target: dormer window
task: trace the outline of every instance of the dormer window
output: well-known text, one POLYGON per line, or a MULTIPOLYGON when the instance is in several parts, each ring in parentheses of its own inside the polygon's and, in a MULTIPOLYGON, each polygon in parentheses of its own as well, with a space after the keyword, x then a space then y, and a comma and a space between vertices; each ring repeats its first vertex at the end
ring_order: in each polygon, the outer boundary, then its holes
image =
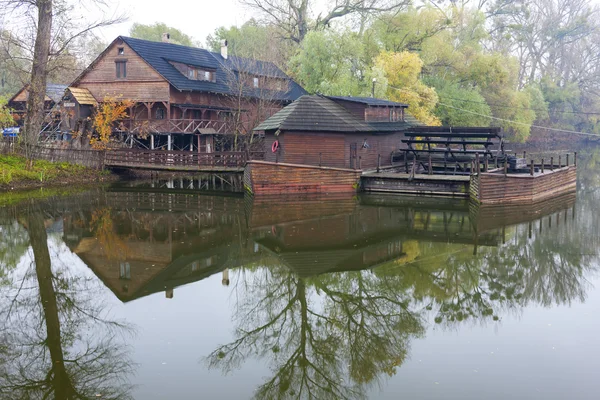
POLYGON ((118 47, 118 55, 124 55, 124 47, 118 47))

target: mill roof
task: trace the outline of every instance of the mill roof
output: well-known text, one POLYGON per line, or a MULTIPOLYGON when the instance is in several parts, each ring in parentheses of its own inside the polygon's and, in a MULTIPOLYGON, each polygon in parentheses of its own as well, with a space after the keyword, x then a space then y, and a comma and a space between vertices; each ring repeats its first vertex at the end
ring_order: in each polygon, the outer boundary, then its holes
POLYGON ((335 100, 339 100, 362 104, 370 106, 376 106, 399 107, 408 107, 408 104, 396 102, 388 100, 369 97, 364 97, 342 96, 326 96, 327 98, 335 100))
POLYGON ((389 122, 368 122, 359 118, 329 97, 305 95, 301 97, 275 114, 254 129, 258 131, 275 130, 279 129, 284 130, 330 132, 350 133, 355 132, 366 132, 379 133, 405 130, 420 123, 406 112, 405 121, 389 122))
MULTIPOLYGON (((282 79, 288 81, 288 91, 270 91, 269 98, 274 100, 285 101, 292 101, 305 94, 305 90, 290 78, 273 63, 232 56, 225 59, 219 54, 204 49, 179 45, 171 43, 157 42, 121 36, 117 38, 122 40, 172 85, 180 91, 197 91, 224 94, 235 94, 235 85, 231 82, 238 78, 240 73, 244 73, 282 79), (216 72, 216 82, 189 79, 180 72, 171 62, 176 62, 192 66, 207 68, 216 72)), ((265 95, 265 88, 261 92, 248 90, 248 96, 260 97, 265 95)))

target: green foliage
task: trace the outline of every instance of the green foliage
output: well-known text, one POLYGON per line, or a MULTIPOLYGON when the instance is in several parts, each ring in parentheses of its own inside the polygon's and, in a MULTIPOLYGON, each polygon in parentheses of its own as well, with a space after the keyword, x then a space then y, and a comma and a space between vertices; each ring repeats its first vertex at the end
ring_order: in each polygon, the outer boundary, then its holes
POLYGON ((179 44, 187 46, 195 46, 197 45, 192 37, 175 28, 167 26, 166 24, 157 22, 157 23, 147 25, 145 24, 134 23, 131 28, 129 33, 131 37, 159 42, 162 41, 162 37, 163 33, 169 33, 171 43, 179 44))
POLYGON ((365 55, 365 47, 359 35, 349 31, 342 33, 329 30, 308 33, 294 57, 290 60, 290 68, 292 76, 310 93, 320 93, 330 95, 345 95, 362 96, 369 95, 371 91, 373 72, 370 65, 371 60, 365 55))
POLYGON ((26 170, 26 158, 15 155, 0 155, 0 186, 6 186, 17 183, 36 182, 45 182, 50 183, 55 180, 64 179, 80 178, 83 173, 92 173, 89 169, 85 167, 66 163, 56 163, 40 160, 35 161, 32 168, 26 170))
POLYGON ((277 65, 283 67, 291 56, 295 48, 288 42, 280 39, 274 26, 261 24, 252 18, 240 27, 232 26, 228 28, 224 27, 219 27, 211 34, 207 36, 206 41, 207 48, 215 52, 220 52, 222 40, 227 40, 228 44, 228 51, 230 55, 274 62, 277 65))
POLYGON ((7 106, 7 99, 1 96, 0 97, 0 129, 6 128, 7 127, 14 126, 15 123, 10 109, 7 106))
POLYGON ((491 110, 485 100, 477 88, 467 88, 461 87, 457 82, 449 82, 442 79, 427 79, 425 82, 434 87, 439 97, 439 103, 435 110, 435 114, 439 119, 443 125, 456 126, 486 126, 490 125, 491 110))
POLYGON ((376 59, 375 66, 384 72, 388 83, 387 97, 396 101, 408 104, 410 113, 421 122, 428 125, 439 125, 440 121, 433 113, 435 107, 438 101, 438 96, 434 89, 424 84, 420 79, 423 63, 418 54, 405 51, 398 53, 383 51, 376 59))

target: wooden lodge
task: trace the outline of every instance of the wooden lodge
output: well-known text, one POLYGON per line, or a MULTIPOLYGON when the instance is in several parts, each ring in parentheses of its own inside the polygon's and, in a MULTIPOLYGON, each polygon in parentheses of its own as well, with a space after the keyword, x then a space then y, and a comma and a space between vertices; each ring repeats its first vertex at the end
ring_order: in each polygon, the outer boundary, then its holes
POLYGON ((244 184, 247 191, 257 196, 297 193, 331 193, 364 191, 438 196, 471 197, 479 203, 532 203, 574 191, 576 186, 576 164, 569 165, 569 155, 565 157, 566 163, 534 164, 518 158, 505 151, 502 130, 497 127, 457 127, 423 126, 410 115, 405 104, 370 98, 310 96, 303 96, 255 128, 264 136, 265 154, 263 161, 249 161, 245 169, 244 184))
POLYGON ((128 112, 129 118, 116 124, 115 132, 132 147, 152 149, 181 150, 207 153, 231 150, 231 141, 227 142, 226 137, 234 133, 247 133, 262 120, 303 95, 305 91, 272 63, 228 56, 226 41, 218 54, 204 49, 173 44, 169 42, 169 34, 164 34, 162 43, 120 36, 115 39, 69 87, 63 109, 69 108, 73 110, 68 126, 72 131, 89 115, 88 106, 108 100, 128 100, 133 102, 128 112))
MULTIPOLYGON (((18 126, 23 126, 29 97, 28 85, 25 85, 9 99, 7 106, 11 109, 13 118, 17 125, 18 126)), ((46 86, 44 106, 44 110, 47 114, 52 110, 61 102, 64 92, 68 85, 49 83, 46 86)))

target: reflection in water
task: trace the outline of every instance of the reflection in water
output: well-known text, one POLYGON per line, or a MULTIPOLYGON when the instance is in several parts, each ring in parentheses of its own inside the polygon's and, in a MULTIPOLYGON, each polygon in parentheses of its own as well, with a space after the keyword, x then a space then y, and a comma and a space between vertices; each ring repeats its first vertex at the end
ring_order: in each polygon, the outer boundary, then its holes
POLYGON ((0 333, 3 339, 0 348, 0 394, 2 398, 78 399, 100 397, 108 399, 130 399, 127 378, 132 369, 128 354, 116 335, 128 329, 126 325, 109 319, 101 304, 95 301, 91 281, 73 274, 65 265, 52 265, 53 257, 50 252, 47 230, 51 229, 51 220, 46 220, 41 212, 32 207, 20 213, 18 221, 27 231, 28 235, 17 229, 18 235, 13 240, 20 244, 10 256, 4 257, 2 267, 6 277, 3 287, 0 333), (25 243, 30 246, 33 262, 29 265, 16 265, 25 243))
POLYGON ((11 296, 4 298, 2 335, 4 345, 0 346, 0 393, 21 393, 24 399, 36 392, 59 398, 86 398, 102 392, 104 398, 124 398, 130 393, 126 378, 133 369, 117 333, 130 328, 109 318, 99 301, 94 299, 93 280, 72 272, 48 246, 58 236, 123 303, 161 292, 169 299, 177 296, 176 288, 221 273, 221 282, 232 290, 234 338, 200 357, 208 368, 230 373, 251 359, 258 359, 272 370, 253 395, 261 399, 288 398, 346 399, 367 397, 370 389, 391 377, 408 357, 412 339, 424 337, 428 327, 488 322, 494 324, 510 313, 520 313, 527 305, 555 306, 585 300, 590 276, 597 273, 600 225, 594 212, 600 193, 584 178, 575 207, 574 195, 529 207, 478 207, 463 201, 369 196, 351 198, 262 201, 240 198, 117 189, 88 193, 38 204, 35 208, 11 208, 0 224, 0 280, 11 296), (36 262, 33 266, 21 265, 29 250, 36 262), (49 241, 45 232, 58 231, 49 241))

